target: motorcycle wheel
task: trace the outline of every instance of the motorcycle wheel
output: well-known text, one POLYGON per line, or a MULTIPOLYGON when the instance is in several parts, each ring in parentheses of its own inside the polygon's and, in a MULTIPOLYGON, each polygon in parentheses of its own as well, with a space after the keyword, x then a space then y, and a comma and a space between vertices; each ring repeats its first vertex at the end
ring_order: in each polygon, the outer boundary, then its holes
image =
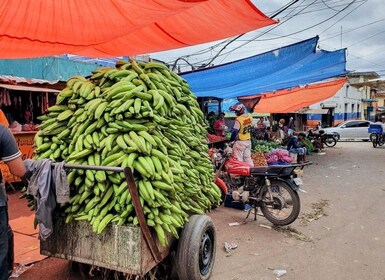
POLYGON ((385 140, 382 135, 381 137, 380 135, 380 138, 378 142, 378 146, 383 146, 385 144, 385 140))
POLYGON ((329 147, 333 147, 337 144, 337 140, 333 137, 334 138, 326 138, 325 141, 325 145, 329 147))
POLYGON ((262 190, 262 202, 260 207, 262 212, 266 219, 275 225, 282 226, 290 224, 296 220, 300 212, 300 199, 298 194, 292 188, 287 182, 279 180, 271 180, 271 187, 273 198, 272 202, 267 191, 267 186, 264 186, 262 190))
POLYGON ((371 133, 369 137, 370 141, 372 142, 376 140, 377 138, 377 134, 375 133, 371 133))
POLYGON ((373 132, 370 136, 370 138, 372 142, 373 148, 376 148, 378 143, 377 140, 377 135, 374 133, 373 132))

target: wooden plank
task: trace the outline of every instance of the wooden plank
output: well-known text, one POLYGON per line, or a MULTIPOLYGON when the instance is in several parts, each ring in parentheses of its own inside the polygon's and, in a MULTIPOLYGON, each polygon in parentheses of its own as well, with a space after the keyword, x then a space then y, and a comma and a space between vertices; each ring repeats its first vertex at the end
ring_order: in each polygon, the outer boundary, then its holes
MULTIPOLYGON (((41 254, 88 264, 100 267, 135 275, 144 275, 159 263, 154 260, 147 244, 143 239, 140 227, 132 225, 119 226, 110 224, 106 228, 101 234, 97 234, 92 231, 92 226, 86 221, 72 221, 66 225, 64 217, 54 217, 54 226, 52 235, 45 241, 40 241, 40 250, 41 254)), ((169 247, 163 247, 157 242, 155 243, 163 260, 169 253, 169 247)), ((169 239, 170 245, 173 239, 169 239)))
POLYGON ((162 259, 161 255, 151 234, 151 232, 147 224, 144 214, 142 206, 140 202, 139 195, 137 188, 135 184, 133 176, 130 168, 125 168, 124 171, 126 179, 128 185, 136 215, 145 240, 154 259, 158 264, 162 259))
POLYGON ((110 225, 104 230, 102 234, 95 234, 92 230, 91 225, 87 222, 74 221, 70 223, 66 224, 64 218, 55 219, 54 226, 54 232, 45 242, 41 240, 41 253, 45 255, 71 260, 98 266, 110 269, 138 275, 142 274, 141 261, 141 232, 139 227, 133 226, 124 226, 110 225))

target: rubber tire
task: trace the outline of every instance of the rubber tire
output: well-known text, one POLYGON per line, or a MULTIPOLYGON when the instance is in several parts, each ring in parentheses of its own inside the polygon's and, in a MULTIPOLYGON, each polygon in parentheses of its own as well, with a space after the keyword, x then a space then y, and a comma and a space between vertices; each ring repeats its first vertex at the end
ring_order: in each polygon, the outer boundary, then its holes
POLYGON ((325 139, 325 145, 329 147, 333 147, 337 144, 337 140, 333 137, 334 138, 329 138, 325 139), (329 144, 328 141, 331 141, 329 144))
POLYGON ((184 225, 178 244, 175 260, 176 269, 179 280, 206 280, 210 278, 215 260, 216 248, 216 233, 214 225, 210 217, 206 215, 194 215, 189 218, 189 222, 184 225), (211 258, 206 267, 207 271, 202 273, 199 265, 200 261, 200 250, 202 239, 206 233, 210 236, 211 246, 211 258))
MULTIPOLYGON (((300 211, 301 206, 300 203, 300 199, 298 193, 292 189, 292 187, 286 182, 282 180, 271 180, 271 184, 273 188, 277 183, 281 187, 285 188, 290 195, 293 206, 293 209, 290 215, 286 219, 280 220, 271 215, 267 207, 266 207, 262 202, 260 207, 263 214, 265 218, 273 224, 275 225, 282 226, 288 225, 292 223, 298 218, 300 211)), ((267 190, 266 191, 267 186, 264 186, 262 191, 263 195, 267 190)))
POLYGON ((378 143, 377 138, 377 134, 374 135, 369 138, 372 140, 373 148, 376 148, 378 143))

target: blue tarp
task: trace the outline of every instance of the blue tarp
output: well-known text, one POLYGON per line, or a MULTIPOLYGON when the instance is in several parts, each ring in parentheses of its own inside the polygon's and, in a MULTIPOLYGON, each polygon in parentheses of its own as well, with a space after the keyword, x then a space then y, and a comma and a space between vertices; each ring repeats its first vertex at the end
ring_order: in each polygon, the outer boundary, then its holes
POLYGON ((346 74, 346 54, 344 49, 331 52, 322 50, 316 52, 316 48, 319 37, 316 37, 294 44, 261 54, 233 62, 198 71, 181 74, 188 82, 192 87, 192 91, 199 97, 234 98, 244 96, 249 96, 282 89, 303 85, 346 74))
POLYGON ((21 59, 0 59, 0 75, 7 75, 26 78, 40 79, 52 81, 56 80, 67 81, 70 77, 78 75, 85 76, 90 75, 92 71, 100 67, 100 65, 93 63, 88 63, 55 57, 42 57, 44 58, 21 59))

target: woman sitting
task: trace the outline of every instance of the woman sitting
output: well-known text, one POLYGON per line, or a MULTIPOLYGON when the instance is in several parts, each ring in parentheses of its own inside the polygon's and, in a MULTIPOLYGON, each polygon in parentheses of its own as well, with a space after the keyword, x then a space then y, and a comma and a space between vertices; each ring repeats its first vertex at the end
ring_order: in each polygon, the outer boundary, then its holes
POLYGON ((306 162, 306 148, 301 145, 301 141, 306 137, 305 133, 302 133, 302 132, 297 135, 299 136, 293 136, 295 135, 290 136, 289 140, 287 144, 287 149, 290 153, 294 153, 297 154, 297 163, 302 163, 306 162))

